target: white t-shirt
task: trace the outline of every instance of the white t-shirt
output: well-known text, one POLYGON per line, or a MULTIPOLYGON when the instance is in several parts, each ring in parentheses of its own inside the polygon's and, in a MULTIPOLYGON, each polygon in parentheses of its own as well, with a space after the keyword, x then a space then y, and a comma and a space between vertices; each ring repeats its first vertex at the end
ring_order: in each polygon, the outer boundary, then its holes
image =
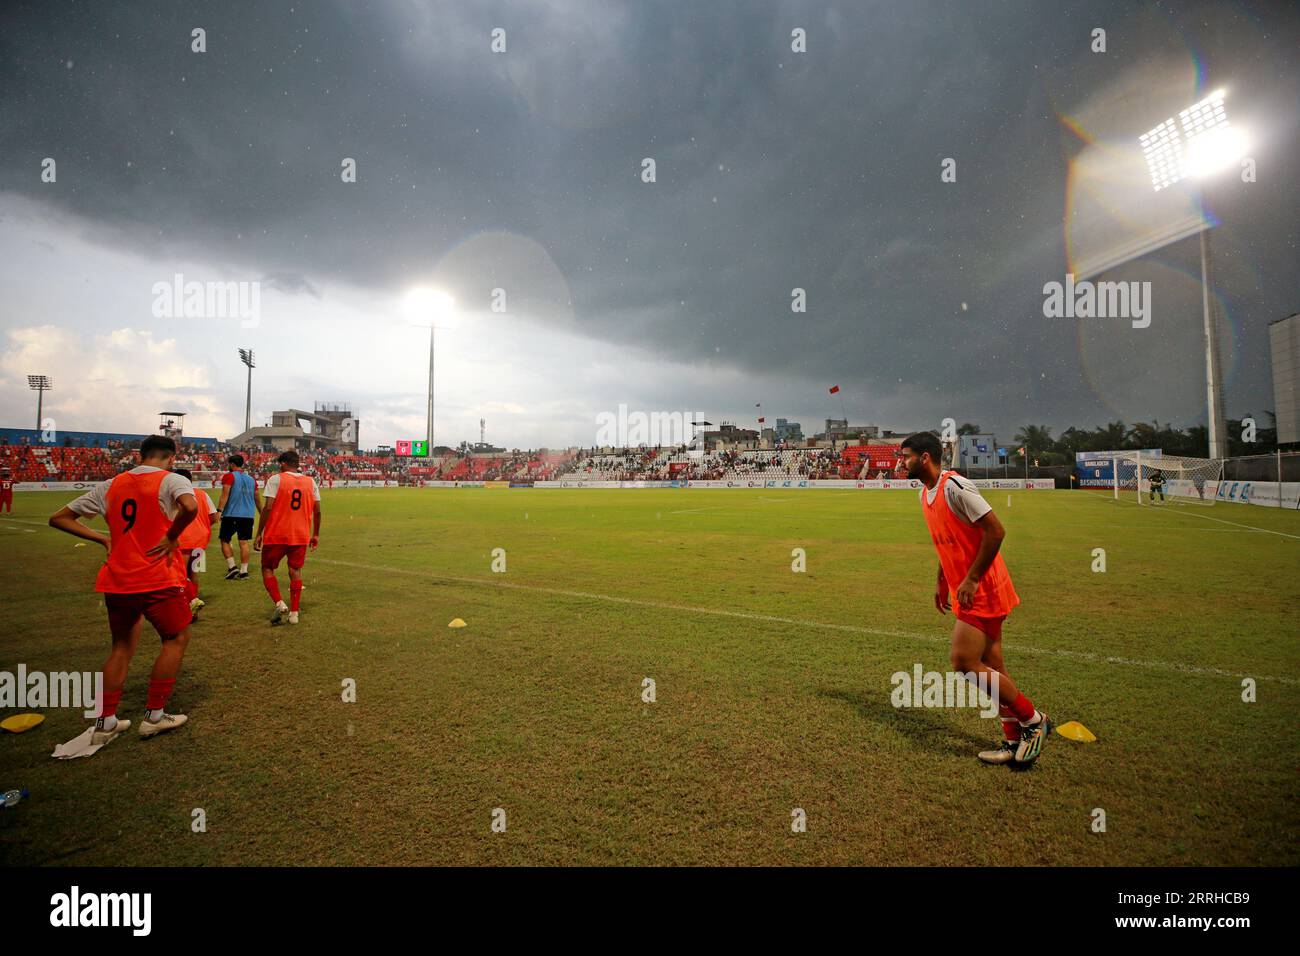
MULTIPOLYGON (((973 524, 992 510, 973 483, 952 471, 941 473, 940 480, 946 475, 949 479, 944 483, 946 502, 950 510, 969 524, 973 524)), ((933 504, 940 482, 936 482, 934 488, 928 489, 921 487, 920 494, 926 504, 933 504)))
MULTIPOLYGON (((279 480, 280 474, 278 473, 269 478, 266 483, 263 493, 263 497, 269 499, 276 497, 278 493, 279 480)), ((321 499, 319 488, 314 478, 308 476, 312 488, 313 500, 319 502, 321 499)), ((294 474, 300 474, 295 472, 288 472, 294 474)))
MULTIPOLYGON (((186 494, 195 495, 191 482, 182 476, 168 472, 159 485, 159 504, 168 519, 174 519, 179 509, 178 504, 180 497, 186 494)), ((96 484, 92 489, 68 504, 69 509, 75 513, 84 517, 92 517, 104 514, 107 508, 107 493, 111 484, 110 480, 96 484)), ((154 466, 141 465, 131 469, 130 474, 146 474, 162 470, 154 466)), ((210 500, 207 495, 202 495, 206 499, 210 500)))

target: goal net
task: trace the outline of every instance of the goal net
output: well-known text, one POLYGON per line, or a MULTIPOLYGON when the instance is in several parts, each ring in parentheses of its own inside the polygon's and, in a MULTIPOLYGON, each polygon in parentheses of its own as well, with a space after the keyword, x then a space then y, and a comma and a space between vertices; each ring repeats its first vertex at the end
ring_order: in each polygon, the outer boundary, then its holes
POLYGON ((1180 456, 1161 456, 1131 452, 1115 452, 1114 493, 1117 498, 1121 492, 1133 492, 1139 504, 1162 504, 1167 503, 1212 505, 1216 499, 1219 485, 1223 473, 1224 459, 1180 456))

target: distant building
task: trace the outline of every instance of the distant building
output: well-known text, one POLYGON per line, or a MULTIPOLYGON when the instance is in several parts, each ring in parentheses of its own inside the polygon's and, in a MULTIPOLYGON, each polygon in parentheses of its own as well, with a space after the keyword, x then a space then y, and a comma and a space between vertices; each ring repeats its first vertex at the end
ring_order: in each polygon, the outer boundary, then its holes
POLYGON ((273 412, 270 424, 251 428, 231 439, 230 444, 240 447, 252 446, 266 450, 283 451, 291 450, 312 452, 331 451, 356 454, 359 447, 359 422, 353 415, 350 406, 337 403, 317 403, 313 412, 294 409, 273 412))
POLYGON ((1274 411, 1276 416, 1277 440, 1280 445, 1300 443, 1300 312, 1269 324, 1269 335, 1274 401, 1274 411))
POLYGON ((826 419, 823 432, 814 437, 819 441, 834 441, 838 443, 855 442, 865 442, 878 438, 880 434, 880 427, 873 425, 849 425, 847 420, 826 419))
POLYGON ((1001 464, 997 454, 997 446, 995 436, 991 434, 959 435, 958 460, 958 469, 983 468, 995 467, 1001 464))
POLYGON ((738 428, 734 423, 723 423, 715 430, 707 430, 702 433, 705 451, 756 447, 759 441, 759 432, 755 429, 738 428))
POLYGON ((804 441, 801 424, 797 422, 791 422, 783 418, 777 418, 773 436, 775 441, 791 443, 804 441))

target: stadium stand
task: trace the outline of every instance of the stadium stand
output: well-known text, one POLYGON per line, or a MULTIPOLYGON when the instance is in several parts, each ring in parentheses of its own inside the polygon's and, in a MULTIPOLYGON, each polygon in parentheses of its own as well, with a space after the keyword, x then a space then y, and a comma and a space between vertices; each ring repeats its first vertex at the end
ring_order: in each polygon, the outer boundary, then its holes
MULTIPOLYGON (((575 450, 498 453, 455 453, 428 459, 361 454, 301 454, 301 470, 327 487, 334 481, 369 480, 405 485, 429 481, 535 481, 561 478, 612 481, 691 479, 810 479, 888 477, 895 474, 897 447, 892 445, 864 445, 833 449, 732 450, 693 454, 682 448, 603 449, 580 453, 575 450)), ((135 465, 136 453, 128 448, 65 447, 32 445, 0 445, 0 467, 8 468, 19 482, 102 481, 135 465)), ((176 465, 189 469, 200 483, 216 480, 226 469, 227 452, 185 445, 178 456, 176 465)), ((244 452, 247 472, 261 481, 277 471, 276 452, 244 452)))
POLYGON ((723 480, 757 478, 774 479, 824 479, 876 477, 879 470, 893 475, 897 460, 897 447, 892 445, 852 446, 843 449, 817 448, 767 450, 731 450, 692 454, 683 449, 606 449, 577 457, 570 468, 556 473, 555 478, 618 481, 686 479, 693 480, 723 480))

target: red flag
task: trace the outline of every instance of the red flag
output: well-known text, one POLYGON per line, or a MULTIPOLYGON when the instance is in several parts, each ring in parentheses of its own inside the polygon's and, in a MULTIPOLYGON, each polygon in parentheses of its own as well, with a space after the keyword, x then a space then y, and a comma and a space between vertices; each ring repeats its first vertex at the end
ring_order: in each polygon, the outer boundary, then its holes
POLYGON ((837 384, 829 389, 829 394, 837 394, 840 390, 840 388, 837 384))
POLYGON ((765 422, 765 418, 764 417, 760 417, 756 420, 761 424, 765 422))

